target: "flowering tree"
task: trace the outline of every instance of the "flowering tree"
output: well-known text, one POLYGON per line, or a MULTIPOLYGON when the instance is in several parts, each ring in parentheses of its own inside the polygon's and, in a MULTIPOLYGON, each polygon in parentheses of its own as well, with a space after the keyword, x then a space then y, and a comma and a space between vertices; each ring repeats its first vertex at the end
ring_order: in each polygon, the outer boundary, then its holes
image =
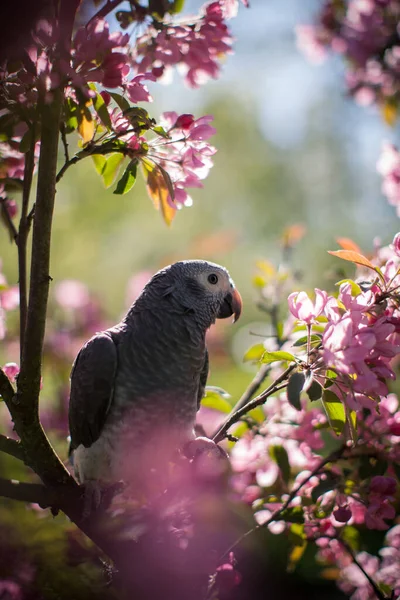
MULTIPOLYGON (((3 274, 0 283, 0 337, 9 343, 13 332, 6 333, 5 313, 19 307, 20 365, 8 362, 0 372, 0 393, 10 413, 18 439, 0 434, 0 451, 14 457, 39 476, 42 483, 15 483, 15 477, 0 480, 0 495, 62 512, 101 549, 108 570, 125 589, 177 598, 228 598, 243 584, 240 556, 245 540, 265 529, 289 539, 288 569, 293 570, 312 545, 318 562, 326 568, 336 566, 339 586, 355 599, 400 597, 400 525, 395 523, 399 504, 400 414, 398 397, 389 390, 400 351, 400 235, 368 257, 349 239, 339 239, 340 249, 330 253, 357 266, 356 277, 339 281, 336 293, 317 289, 313 295, 295 290, 299 284, 288 269, 261 262, 254 282, 259 294, 259 304, 271 326, 272 335, 248 350, 244 359, 258 364, 258 372, 234 407, 220 389, 209 390, 202 404, 217 422, 207 436, 228 448, 231 460, 201 452, 177 464, 169 488, 151 504, 136 509, 110 505, 115 489, 96 514, 84 519, 81 490, 48 441, 42 425, 64 431, 68 367, 82 340, 102 325, 102 310, 81 283, 66 281, 56 284, 55 305, 48 307, 50 241, 56 184, 75 163, 89 157, 105 184, 117 195, 131 191, 140 166, 150 198, 169 224, 178 208, 191 203, 187 188, 200 187, 212 164, 212 118, 167 112, 157 121, 137 103, 152 101, 146 82, 155 82, 176 66, 193 88, 219 73, 221 57, 231 51, 233 41, 225 21, 237 13, 237 0, 219 0, 206 4, 197 18, 177 18, 184 3, 153 0, 144 3, 109 0, 88 19, 78 1, 63 0, 59 3, 45 3, 29 25, 23 53, 17 52, 1 65, 1 97, 0 187, 2 220, 18 250, 19 290, 8 286, 3 274), (58 402, 40 424, 38 411, 43 354, 50 358, 59 377, 58 402), (228 507, 233 503, 251 507, 254 521, 235 524, 228 507), (381 531, 379 553, 368 553, 367 530, 381 531), (122 31, 111 33, 106 17, 113 12, 122 31), (32 227, 32 258, 28 286, 27 247, 32 227), (70 155, 70 133, 80 136, 77 151, 70 155), (31 199, 32 178, 37 168, 37 192, 35 204, 31 199), (63 165, 57 170, 59 136, 62 144, 63 165)), ((356 100, 379 104, 387 121, 396 116, 398 75, 392 63, 397 52, 399 11, 397 0, 365 1, 327 2, 317 27, 299 29, 300 43, 320 57, 328 46, 347 55, 349 87, 356 100)), ((400 155, 393 146, 386 146, 379 167, 390 203, 400 204, 400 155)), ((286 230, 282 245, 285 265, 303 233, 299 226, 286 230)), ((17 599, 23 581, 2 579, 0 590, 17 599)))

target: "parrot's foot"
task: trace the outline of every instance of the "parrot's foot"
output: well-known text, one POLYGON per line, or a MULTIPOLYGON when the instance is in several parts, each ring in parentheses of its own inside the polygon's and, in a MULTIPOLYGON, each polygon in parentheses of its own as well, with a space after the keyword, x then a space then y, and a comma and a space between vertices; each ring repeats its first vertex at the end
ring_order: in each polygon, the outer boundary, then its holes
POLYGON ((229 459, 225 451, 212 440, 205 437, 199 437, 186 444, 183 450, 186 457, 190 459, 193 465, 197 477, 204 481, 216 481, 229 471, 230 466, 229 459))
POLYGON ((226 458, 227 456, 224 450, 213 441, 213 440, 206 437, 198 437, 190 441, 184 446, 183 451, 186 457, 190 459, 194 459, 202 454, 206 454, 213 457, 218 458, 226 458))
POLYGON ((87 520, 93 513, 101 510, 105 511, 110 505, 114 496, 119 493, 124 489, 125 485, 121 482, 112 485, 96 480, 88 480, 83 484, 84 489, 83 496, 84 504, 82 517, 87 520))

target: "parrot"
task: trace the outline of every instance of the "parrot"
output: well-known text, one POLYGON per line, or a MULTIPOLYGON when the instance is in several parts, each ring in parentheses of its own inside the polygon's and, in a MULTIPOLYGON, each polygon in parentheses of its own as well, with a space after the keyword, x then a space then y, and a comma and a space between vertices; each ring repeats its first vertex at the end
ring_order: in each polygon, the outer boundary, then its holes
POLYGON ((201 400, 204 395, 209 369, 208 352, 206 346, 206 332, 216 320, 234 316, 234 323, 240 316, 242 308, 241 297, 227 270, 222 266, 203 260, 183 260, 170 265, 160 270, 151 278, 119 324, 95 334, 80 350, 72 366, 69 409, 70 453, 76 478, 80 484, 113 483, 121 481, 143 493, 152 485, 150 479, 160 485, 172 456, 187 443, 195 439, 194 427, 201 400))

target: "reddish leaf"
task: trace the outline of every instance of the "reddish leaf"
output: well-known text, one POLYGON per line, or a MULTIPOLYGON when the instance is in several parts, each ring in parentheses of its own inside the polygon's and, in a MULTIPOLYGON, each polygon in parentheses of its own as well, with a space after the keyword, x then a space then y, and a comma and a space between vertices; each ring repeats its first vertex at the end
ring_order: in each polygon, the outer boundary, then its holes
POLYGON ((347 261, 367 267, 375 271, 376 271, 376 267, 364 256, 355 251, 347 250, 340 250, 336 251, 328 251, 328 253, 332 255, 347 261))
POLYGON ((360 247, 352 240, 349 238, 341 237, 335 239, 338 244, 342 249, 355 252, 362 255, 362 251, 360 247))
POLYGON ((172 184, 165 176, 165 171, 160 169, 158 165, 147 159, 142 159, 142 164, 147 183, 147 191, 156 209, 161 211, 163 218, 167 225, 170 225, 176 213, 176 209, 168 202, 168 198, 172 184))

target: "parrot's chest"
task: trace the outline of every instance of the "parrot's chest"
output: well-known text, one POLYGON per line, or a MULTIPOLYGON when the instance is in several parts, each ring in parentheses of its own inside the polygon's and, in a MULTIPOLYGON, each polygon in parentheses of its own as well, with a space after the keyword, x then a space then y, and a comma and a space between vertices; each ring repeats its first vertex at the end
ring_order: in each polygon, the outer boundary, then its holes
POLYGON ((178 457, 180 449, 188 442, 194 439, 193 425, 194 419, 177 418, 173 420, 166 415, 161 419, 159 415, 154 415, 139 402, 134 408, 122 411, 112 411, 98 440, 88 448, 81 446, 75 451, 75 466, 79 480, 83 482, 88 479, 93 479, 108 482, 124 481, 131 487, 135 494, 147 494, 150 490, 154 491, 155 486, 162 486, 172 463, 178 457))

